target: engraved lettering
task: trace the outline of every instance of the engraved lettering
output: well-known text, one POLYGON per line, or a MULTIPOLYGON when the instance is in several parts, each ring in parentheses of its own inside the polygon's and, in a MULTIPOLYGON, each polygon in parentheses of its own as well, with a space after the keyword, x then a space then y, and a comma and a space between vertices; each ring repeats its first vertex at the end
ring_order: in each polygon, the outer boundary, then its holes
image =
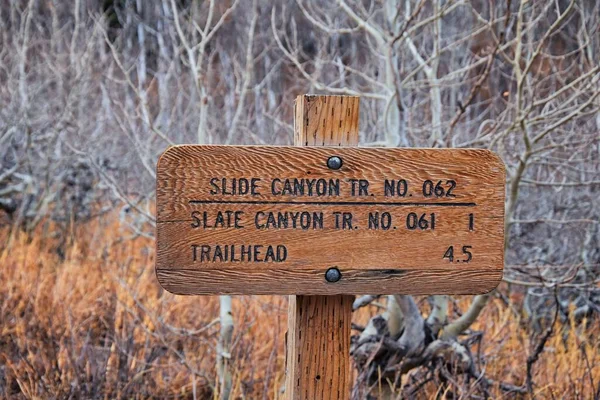
POLYGON ((195 262, 197 259, 197 251, 198 245, 191 245, 192 251, 192 260, 195 262))
POLYGON ((324 212, 309 212, 305 211, 299 212, 274 212, 258 211, 255 215, 255 227, 258 229, 301 229, 306 230, 311 229, 324 229, 324 212))
POLYGON ((258 190, 259 186, 260 178, 234 178, 230 179, 222 177, 224 178, 210 178, 210 184, 211 188, 209 192, 212 195, 246 195, 250 194, 254 196, 260 194, 258 190))
POLYGON ((359 196, 368 196, 368 191, 369 183, 367 180, 361 179, 359 181, 359 196))
POLYGON ((353 229, 352 222, 352 214, 348 212, 344 212, 342 215, 343 219, 342 229, 353 229))
POLYGON ((268 246, 265 257, 264 261, 267 262, 271 261, 271 262, 275 261, 275 253, 272 246, 268 246))
POLYGON ((240 245, 230 244, 222 245, 218 244, 214 245, 202 244, 203 245, 193 244, 191 246, 193 262, 208 263, 237 262, 269 262, 278 263, 287 261, 288 252, 286 245, 268 245, 258 244, 240 245))
POLYGON ((202 214, 198 211, 193 211, 191 214, 193 221, 191 225, 192 228, 199 228, 201 225, 201 221, 199 217, 202 214))
POLYGON ((340 196, 340 184, 339 179, 326 179, 322 178, 316 179, 303 179, 294 178, 286 179, 274 178, 271 182, 271 194, 278 196, 307 196, 311 197, 336 196, 340 196))
POLYGON ((392 215, 388 212, 384 212, 380 214, 379 212, 370 212, 368 219, 368 229, 377 229, 381 228, 383 230, 390 230, 392 223, 392 215))
POLYGON ((276 178, 272 180, 271 185, 271 193, 274 195, 280 195, 281 193, 281 191, 277 189, 276 183, 281 183, 281 180, 277 178, 276 178))
POLYGON ((410 230, 414 230, 418 229, 423 230, 428 230, 426 229, 435 230, 435 212, 428 215, 424 213, 419 216, 418 214, 413 212, 407 215, 406 223, 406 227, 410 230))
POLYGON ((250 261, 251 259, 251 246, 246 246, 242 245, 241 248, 241 260, 239 261, 250 261), (247 260, 245 259, 246 257, 247 259, 247 260))
POLYGON ((282 245, 277 245, 277 262, 282 262, 286 261, 287 257, 287 250, 286 246, 282 245))
POLYGON ((224 261, 223 258, 221 246, 216 245, 215 248, 213 257, 212 261, 215 262, 217 261, 217 258, 219 258, 219 261, 222 262, 224 261))
POLYGON ((408 184, 405 179, 401 179, 397 181, 395 180, 391 180, 385 179, 384 184, 384 196, 389 197, 393 197, 397 196, 399 197, 403 197, 407 194, 408 188, 408 184))
POLYGON ((258 183, 260 180, 260 178, 252 178, 251 181, 251 194, 252 196, 256 196, 260 194, 258 191, 258 183))
POLYGON ((335 228, 338 229, 344 230, 349 229, 354 229, 352 223, 353 214, 349 212, 333 212, 333 213, 335 220, 335 228))
POLYGON ((201 250, 201 262, 205 262, 204 261, 205 256, 207 260, 210 258, 209 251, 210 253, 210 246, 206 245, 202 245, 201 250))
POLYGON ((237 211, 227 210, 225 211, 218 211, 214 217, 209 216, 209 212, 192 211, 191 216, 192 219, 191 228, 231 228, 240 229, 244 227, 241 223, 241 221, 244 211, 237 211))
POLYGON ((210 191, 211 196, 212 195, 215 195, 219 193, 219 187, 217 183, 218 182, 218 178, 211 178, 210 183, 210 184, 212 188, 210 191))
POLYGON ((254 245, 254 262, 259 262, 259 258, 261 250, 263 246, 261 245, 254 245))

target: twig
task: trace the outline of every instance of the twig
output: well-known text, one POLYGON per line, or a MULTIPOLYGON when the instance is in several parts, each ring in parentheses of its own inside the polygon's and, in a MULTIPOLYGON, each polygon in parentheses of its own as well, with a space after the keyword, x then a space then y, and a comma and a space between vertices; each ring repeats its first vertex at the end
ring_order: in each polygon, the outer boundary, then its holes
POLYGON ((553 320, 550 326, 546 330, 540 341, 537 344, 535 348, 533 353, 527 358, 526 365, 527 365, 526 372, 526 385, 528 393, 533 397, 533 377, 532 373, 534 364, 538 361, 541 354, 545 347, 546 343, 552 334, 554 329, 555 324, 558 319, 560 307, 557 291, 555 289, 555 306, 556 308, 553 320))

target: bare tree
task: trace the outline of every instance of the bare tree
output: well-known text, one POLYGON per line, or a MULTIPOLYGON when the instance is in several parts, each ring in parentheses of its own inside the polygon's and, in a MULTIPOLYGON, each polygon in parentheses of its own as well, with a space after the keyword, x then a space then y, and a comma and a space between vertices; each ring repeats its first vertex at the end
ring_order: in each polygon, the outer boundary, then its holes
MULTIPOLYGON (((587 291, 578 290, 578 313, 583 314, 597 308, 596 290, 592 289, 598 278, 598 255, 582 261, 580 250, 593 251, 580 234, 571 239, 579 243, 557 245, 554 250, 538 247, 516 246, 533 224, 546 231, 545 237, 557 237, 564 228, 584 229, 588 239, 597 235, 598 207, 572 207, 547 221, 525 215, 555 215, 564 195, 572 205, 575 198, 592 200, 598 189, 598 116, 600 94, 598 60, 598 5, 587 1, 490 3, 471 1, 387 1, 382 8, 369 3, 338 0, 336 5, 298 0, 296 5, 314 29, 325 34, 317 47, 326 49, 334 38, 347 43, 365 43, 364 54, 349 45, 330 51, 317 51, 317 57, 303 59, 302 48, 294 42, 298 33, 279 25, 277 16, 291 13, 285 6, 272 12, 272 26, 280 50, 316 90, 361 95, 381 111, 372 118, 367 112, 367 128, 362 132, 365 145, 387 145, 471 147, 480 146, 495 150, 503 156, 509 171, 506 218, 507 282, 523 283, 540 288, 563 287, 563 311, 574 300, 563 285, 576 276, 578 288, 587 287, 587 291), (574 268, 558 269, 548 266, 551 262, 571 263, 574 268), (511 268, 512 263, 521 263, 537 268, 511 268), (546 265, 535 267, 535 260, 542 260, 546 265), (560 230, 548 229, 548 224, 558 225, 560 230)), ((390 296, 387 312, 373 318, 354 342, 353 353, 362 374, 360 384, 374 384, 391 376, 394 389, 401 375, 420 365, 448 363, 458 360, 464 373, 485 383, 487 378, 478 374, 467 346, 459 340, 478 317, 494 293, 475 297, 470 308, 453 322, 448 314, 448 296, 431 296, 429 316, 425 319, 411 296, 390 296)), ((552 313, 531 305, 528 310, 534 318, 552 313)), ((356 307, 363 306, 377 296, 366 296, 357 300, 356 307)))
MULTIPOLYGON (((167 146, 180 143, 228 143, 287 144, 291 142, 292 100, 296 94, 314 92, 362 96, 361 141, 364 146, 483 147, 499 152, 507 166, 506 243, 505 290, 475 297, 467 309, 458 311, 453 297, 437 296, 423 299, 395 294, 387 297, 385 313, 375 316, 354 339, 353 354, 361 373, 355 389, 357 396, 384 382, 391 392, 412 395, 432 378, 457 394, 484 393, 493 381, 470 349, 480 336, 471 328, 490 300, 497 297, 517 312, 521 304, 511 304, 510 293, 524 292, 523 311, 535 335, 544 335, 553 321, 584 320, 600 311, 599 276, 600 100, 600 4, 592 0, 521 1, 437 0, 336 1, 300 0, 155 1, 127 0, 121 2, 10 0, 0 11, 0 211, 15 229, 32 232, 49 218, 60 223, 62 231, 48 233, 65 239, 56 251, 64 251, 74 223, 105 215, 118 205, 123 229, 119 240, 154 236, 154 188, 156 159, 167 146), (417 372, 418 382, 401 382, 408 371, 417 372)), ((220 393, 227 398, 232 349, 230 298, 221 298, 221 339, 217 344, 220 393)), ((165 342, 166 354, 184 364, 194 379, 211 380, 171 343, 165 342)), ((503 390, 524 393, 536 384, 532 381, 528 387, 499 382, 503 390)), ((159 332, 178 330, 156 317, 159 332)), ((356 307, 371 305, 375 295, 357 299, 356 307)))

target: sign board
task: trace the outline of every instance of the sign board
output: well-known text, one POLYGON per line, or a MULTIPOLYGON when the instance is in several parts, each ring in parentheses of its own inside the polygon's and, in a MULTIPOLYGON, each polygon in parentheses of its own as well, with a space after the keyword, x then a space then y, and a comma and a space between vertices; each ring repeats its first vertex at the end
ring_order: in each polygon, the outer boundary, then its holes
POLYGON ((492 290, 500 281, 503 269, 505 170, 501 159, 490 151, 477 149, 397 149, 369 148, 183 145, 169 148, 160 158, 157 168, 157 248, 156 271, 159 282, 168 291, 178 294, 210 295, 219 294, 440 294, 483 293, 492 290))

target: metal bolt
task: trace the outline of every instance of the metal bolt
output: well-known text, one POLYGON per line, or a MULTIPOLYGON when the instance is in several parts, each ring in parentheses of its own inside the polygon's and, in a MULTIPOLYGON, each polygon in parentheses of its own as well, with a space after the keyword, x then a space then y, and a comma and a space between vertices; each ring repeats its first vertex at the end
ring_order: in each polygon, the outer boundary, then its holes
POLYGON ((341 278, 341 274, 337 267, 332 267, 327 270, 325 274, 325 279, 329 282, 333 283, 339 281, 341 278))
POLYGON ((341 158, 337 156, 331 156, 327 161, 327 166, 331 169, 336 170, 341 168, 342 164, 343 163, 341 158))

